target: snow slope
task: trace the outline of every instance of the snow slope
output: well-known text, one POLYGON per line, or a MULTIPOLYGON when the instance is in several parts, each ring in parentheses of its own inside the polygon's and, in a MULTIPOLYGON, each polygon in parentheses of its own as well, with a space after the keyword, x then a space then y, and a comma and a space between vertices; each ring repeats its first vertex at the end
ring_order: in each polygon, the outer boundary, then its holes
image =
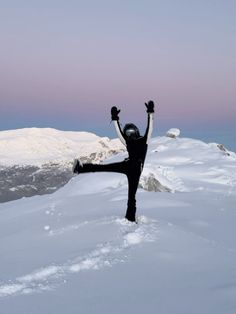
MULTIPOLYGON (((208 144, 192 139, 159 137, 152 140, 140 184, 145 189, 139 189, 137 194, 138 214, 138 224, 126 222, 123 218, 126 206, 127 190, 126 178, 122 175, 109 173, 87 174, 76 176, 65 186, 53 194, 28 198, 0 205, 0 307, 3 314, 92 313, 205 314, 234 314, 236 310, 236 247, 235 242, 236 230, 235 226, 236 182, 236 155, 232 151, 228 155, 214 144, 208 144), (172 191, 159 193, 155 190, 172 191)), ((127 155, 122 153, 105 162, 121 160, 127 155)))

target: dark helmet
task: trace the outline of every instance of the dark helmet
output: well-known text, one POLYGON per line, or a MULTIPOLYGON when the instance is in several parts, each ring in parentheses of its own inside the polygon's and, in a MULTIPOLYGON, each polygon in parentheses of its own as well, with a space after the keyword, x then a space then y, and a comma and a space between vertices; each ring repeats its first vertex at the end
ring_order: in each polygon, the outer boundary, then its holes
POLYGON ((138 127, 131 123, 124 125, 123 131, 124 135, 127 140, 134 140, 140 137, 140 133, 138 127))

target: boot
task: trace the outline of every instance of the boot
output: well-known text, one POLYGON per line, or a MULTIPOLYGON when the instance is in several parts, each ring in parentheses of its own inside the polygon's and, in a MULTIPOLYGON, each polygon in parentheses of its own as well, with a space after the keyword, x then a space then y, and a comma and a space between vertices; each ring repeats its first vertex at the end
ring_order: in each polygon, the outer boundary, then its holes
POLYGON ((72 172, 76 174, 79 174, 81 169, 83 166, 82 161, 81 163, 80 159, 74 159, 73 165, 72 168, 72 172))
POLYGON ((128 203, 126 214, 125 218, 130 221, 132 222, 136 222, 136 200, 129 200, 128 203))

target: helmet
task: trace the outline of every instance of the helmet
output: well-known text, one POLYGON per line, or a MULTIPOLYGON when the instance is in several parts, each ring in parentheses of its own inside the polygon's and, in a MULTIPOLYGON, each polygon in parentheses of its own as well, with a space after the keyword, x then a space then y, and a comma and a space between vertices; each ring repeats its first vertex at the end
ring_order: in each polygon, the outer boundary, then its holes
POLYGON ((132 140, 136 139, 140 137, 140 133, 138 127, 131 123, 124 125, 123 131, 124 135, 127 140, 132 140))

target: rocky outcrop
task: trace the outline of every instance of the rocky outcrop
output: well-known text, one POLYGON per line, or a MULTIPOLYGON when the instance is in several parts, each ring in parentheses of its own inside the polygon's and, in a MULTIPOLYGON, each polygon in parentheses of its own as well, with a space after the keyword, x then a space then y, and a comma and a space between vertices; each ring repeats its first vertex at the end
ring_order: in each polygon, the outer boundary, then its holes
POLYGON ((225 155, 230 156, 230 154, 224 146, 223 144, 217 144, 217 146, 225 155))
POLYGON ((153 173, 150 173, 147 175, 142 176, 140 180, 139 187, 143 188, 144 190, 158 192, 171 192, 171 189, 166 186, 162 185, 158 180, 153 173))
POLYGON ((168 130, 166 134, 167 137, 173 138, 177 138, 180 134, 180 130, 176 128, 172 128, 168 130))

